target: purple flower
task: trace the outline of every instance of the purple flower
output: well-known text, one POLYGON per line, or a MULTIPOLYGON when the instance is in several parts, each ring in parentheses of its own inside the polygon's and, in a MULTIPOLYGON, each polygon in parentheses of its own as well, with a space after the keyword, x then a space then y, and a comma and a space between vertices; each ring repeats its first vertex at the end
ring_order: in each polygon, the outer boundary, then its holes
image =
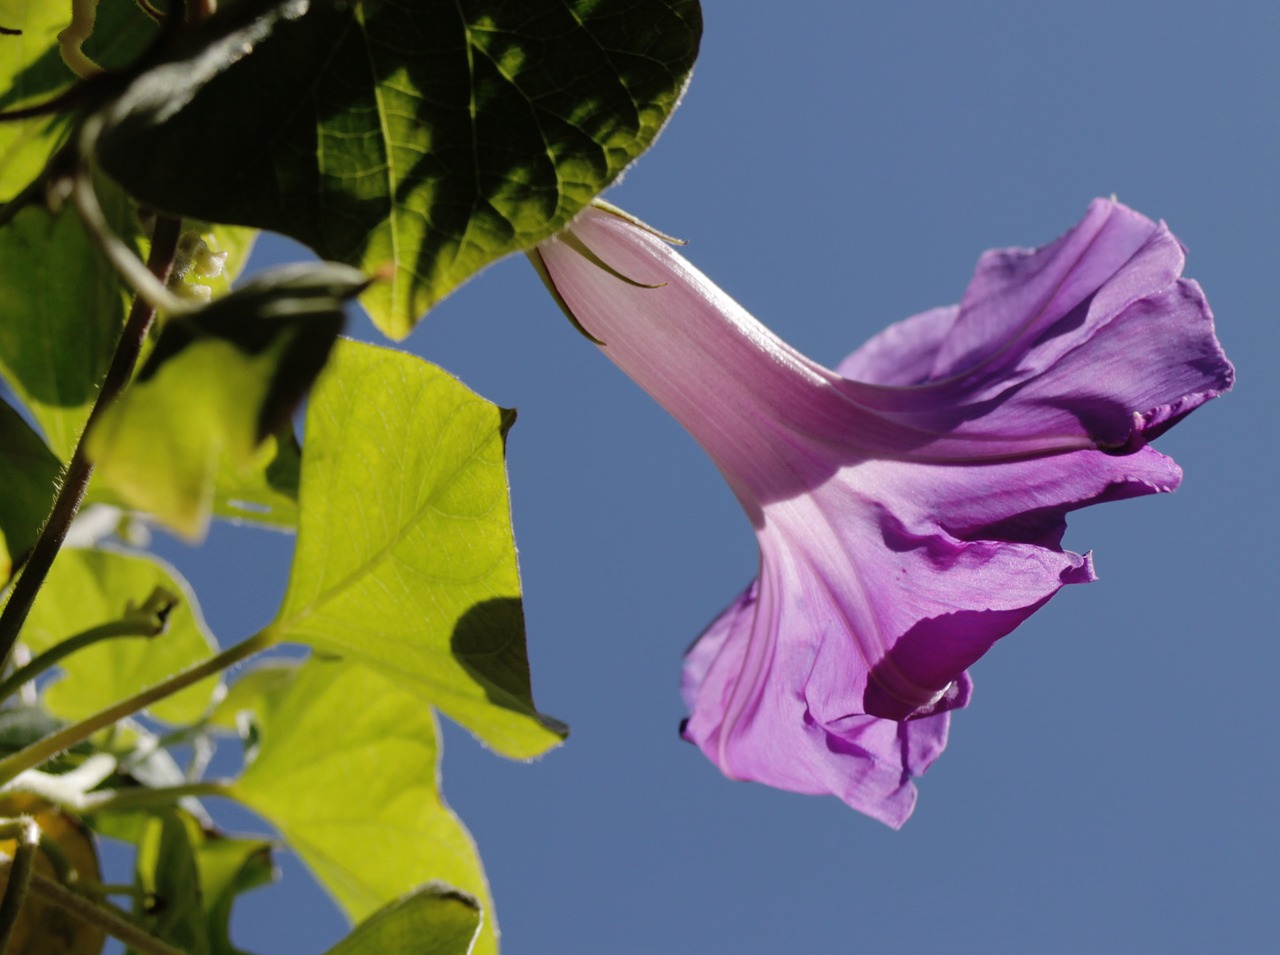
POLYGON ((610 358, 685 426, 714 460, 757 529, 760 575, 688 650, 682 688, 691 714, 682 731, 727 775, 805 793, 828 793, 896 828, 909 817, 917 795, 910 778, 921 775, 946 746, 950 710, 967 704, 972 687, 966 669, 1064 585, 1095 580, 1090 558, 1061 549, 1066 512, 1094 503, 1174 490, 1182 472, 1147 442, 1232 384, 1233 371, 1215 338, 1210 310, 1197 283, 1180 277, 1185 252, 1168 229, 1113 201, 1099 200, 1074 229, 1044 248, 990 251, 982 257, 961 304, 921 313, 880 333, 831 371, 783 343, 647 228, 612 209, 591 208, 565 233, 538 246, 535 261, 564 307, 610 358))

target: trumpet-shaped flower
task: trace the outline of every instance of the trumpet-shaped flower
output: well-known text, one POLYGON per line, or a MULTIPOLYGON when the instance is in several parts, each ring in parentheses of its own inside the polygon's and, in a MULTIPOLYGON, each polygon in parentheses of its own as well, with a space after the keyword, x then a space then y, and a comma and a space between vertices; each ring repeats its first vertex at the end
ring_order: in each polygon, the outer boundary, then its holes
POLYGON ((566 232, 539 245, 534 260, 566 310, 610 358, 687 428, 715 462, 753 523, 760 546, 760 575, 687 651, 682 688, 690 714, 682 732, 728 775, 805 793, 828 793, 896 828, 907 819, 917 798, 913 782, 947 745, 949 711, 967 704, 972 687, 966 669, 1063 586, 1095 580, 1090 558, 1061 548, 1066 513, 1089 504, 1173 490, 1182 472, 1147 442, 1232 384, 1233 372, 1216 339, 1210 310, 1197 283, 1180 277, 1185 253, 1170 230, 1113 201, 1096 201, 1079 224, 1047 247, 986 252, 960 304, 925 312, 882 331, 830 371, 777 338, 651 231, 615 210, 591 208, 566 232))

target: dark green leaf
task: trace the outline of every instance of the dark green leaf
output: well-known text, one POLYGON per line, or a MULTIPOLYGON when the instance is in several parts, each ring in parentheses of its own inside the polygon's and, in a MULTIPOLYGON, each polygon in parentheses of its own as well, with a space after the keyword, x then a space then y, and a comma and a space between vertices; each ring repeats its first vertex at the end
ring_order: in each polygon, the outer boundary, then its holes
POLYGON ((266 840, 230 837, 206 827, 190 815, 179 810, 167 810, 151 816, 143 826, 138 844, 137 863, 138 888, 146 895, 140 914, 149 931, 192 955, 244 955, 230 941, 228 930, 232 907, 238 895, 272 881, 276 877, 271 855, 272 843, 266 840))
POLYGON ((384 907, 359 926, 346 938, 328 951, 325 955, 468 955, 482 915, 473 899, 446 886, 428 884, 384 907))
POLYGON ((206 28, 220 43, 201 49, 196 41, 135 83, 109 111, 99 153, 104 166, 134 194, 158 207, 215 221, 249 224, 292 235, 326 258, 352 263, 370 272, 392 262, 393 280, 370 289, 362 299, 383 332, 402 338, 427 309, 482 266, 557 232, 652 143, 678 102, 697 53, 702 20, 697 0, 426 0, 408 4, 356 0, 350 4, 315 3, 300 17, 289 4, 259 4, 263 13, 233 33, 212 20, 206 28))
MULTIPOLYGON (((23 210, 0 233, 0 372, 30 411, 54 453, 63 461, 69 461, 122 327, 131 296, 87 236, 76 215, 68 208, 56 217, 34 205, 23 210)), ((130 203, 116 187, 106 185, 99 191, 104 210, 117 233, 139 244, 142 237, 130 203)))
POLYGON ((49 512, 61 467, 60 463, 40 438, 11 406, 0 400, 0 583, 9 579, 14 561, 21 558, 35 542, 40 528, 49 512))
POLYGON ((342 340, 309 400, 302 477, 302 516, 288 590, 273 627, 278 639, 302 643, 374 666, 468 728, 505 756, 528 759, 559 743, 565 728, 539 716, 532 701, 517 564, 504 462, 505 435, 514 415, 484 400, 439 369, 405 353, 342 340))
MULTIPOLYGON (((0 0, 0 25, 17 32, 0 36, 0 110, 8 111, 45 102, 79 82, 81 78, 67 66, 67 55, 75 59, 77 46, 85 60, 76 62, 86 72, 95 68, 118 69, 130 64, 148 45, 156 33, 156 23, 141 10, 135 0, 103 0, 82 6, 94 19, 89 36, 81 43, 59 44, 59 33, 72 23, 72 3, 43 0, 0 0)), ((39 175, 49 158, 66 137, 72 125, 72 115, 64 110, 56 114, 40 116, 17 122, 0 122, 0 202, 6 201, 39 175)))
POLYGON ((290 415, 325 362, 343 322, 342 301, 367 285, 366 277, 344 265, 312 264, 284 267, 262 275, 196 313, 169 319, 130 389, 99 418, 87 440, 87 450, 96 467, 96 480, 131 506, 148 512, 189 537, 201 536, 211 513, 219 470, 229 471, 222 484, 233 488, 238 474, 249 474, 248 482, 256 485, 269 476, 264 459, 280 450, 278 444, 264 449, 263 442, 287 425, 290 415))
POLYGON ((212 955, 203 903, 198 869, 187 821, 177 811, 160 813, 150 820, 139 843, 136 861, 137 886, 143 895, 136 907, 149 932, 192 955, 212 955))

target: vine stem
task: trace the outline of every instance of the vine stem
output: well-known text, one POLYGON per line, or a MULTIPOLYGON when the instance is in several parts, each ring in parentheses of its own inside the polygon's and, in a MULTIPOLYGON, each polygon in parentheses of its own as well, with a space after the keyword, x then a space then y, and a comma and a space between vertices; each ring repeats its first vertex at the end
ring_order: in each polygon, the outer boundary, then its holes
MULTIPOLYGON (((100 927, 138 952, 154 955, 188 955, 183 950, 173 947, 136 924, 113 906, 87 897, 38 872, 32 872, 29 888, 30 895, 57 906, 80 920, 100 927)), ((16 863, 7 859, 0 862, 0 871, 16 863)))
POLYGON ((0 952, 6 951, 13 931, 27 896, 34 870, 35 856, 40 843, 40 829, 31 817, 23 815, 3 826, 4 836, 15 840, 16 847, 9 861, 8 881, 3 898, 0 902, 0 952))
POLYGON ((36 768, 60 752, 86 739, 94 733, 166 697, 275 645, 276 641, 272 628, 268 627, 219 653, 161 682, 42 739, 0 760, 0 787, 26 770, 36 768))
MULTIPOLYGON (((85 452, 85 437, 102 412, 127 386, 156 313, 156 307, 139 294, 135 299, 95 402, 67 469, 50 513, 0 615, 0 665, 7 661, 33 603, 82 503, 93 468, 85 452)), ((181 219, 169 216, 157 216, 147 267, 148 272, 162 283, 167 281, 176 255, 181 229, 181 219)))
POLYGON ((83 631, 62 641, 37 656, 28 663, 16 669, 0 682, 0 703, 16 692, 24 685, 52 667, 69 655, 103 640, 122 638, 152 638, 164 633, 163 615, 176 603, 176 599, 166 594, 161 598, 169 601, 163 612, 152 613, 149 618, 139 613, 83 631))
POLYGON ((173 786, 153 788, 142 786, 124 789, 99 791, 87 793, 77 810, 85 814, 133 810, 171 806, 180 799, 188 797, 208 797, 215 796, 232 798, 232 782, 228 780, 206 780, 173 786))

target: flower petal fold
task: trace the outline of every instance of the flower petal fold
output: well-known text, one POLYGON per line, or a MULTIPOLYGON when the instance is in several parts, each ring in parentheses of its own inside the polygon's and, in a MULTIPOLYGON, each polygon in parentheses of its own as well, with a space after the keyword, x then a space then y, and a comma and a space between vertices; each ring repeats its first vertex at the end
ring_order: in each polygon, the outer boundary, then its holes
POLYGON ((916 802, 912 779, 925 771, 946 745, 949 711, 966 705, 972 690, 967 669, 1065 585, 1095 580, 1091 559, 1061 548, 1067 513, 1090 504, 1173 490, 1182 478, 1178 466, 1147 444, 1194 408, 1232 386, 1233 372, 1215 337, 1211 312, 1198 285, 1181 277, 1185 251, 1168 229, 1113 201, 1098 200, 1076 227, 1047 247, 987 252, 959 305, 930 310, 884 330, 831 371, 790 348, 652 233, 627 217, 590 209, 572 226, 573 241, 547 240, 535 252, 558 298, 606 354, 682 423, 715 461, 756 528, 761 556, 759 577, 698 639, 686 655, 682 687, 690 713, 682 732, 728 775, 806 793, 830 793, 891 826, 902 825, 916 802))

